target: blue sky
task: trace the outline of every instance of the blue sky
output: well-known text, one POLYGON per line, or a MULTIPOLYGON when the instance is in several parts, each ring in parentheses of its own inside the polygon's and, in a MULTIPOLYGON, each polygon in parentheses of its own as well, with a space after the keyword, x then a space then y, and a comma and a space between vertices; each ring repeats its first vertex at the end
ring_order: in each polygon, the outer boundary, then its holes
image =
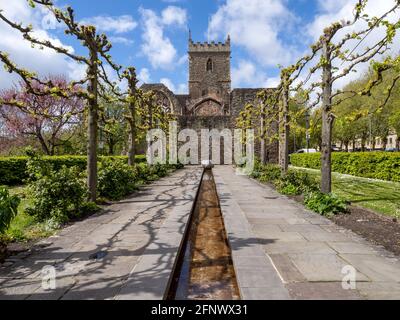
MULTIPOLYGON (((308 47, 329 23, 349 15, 356 0, 145 0, 56 0, 57 6, 71 5, 75 10, 77 20, 94 24, 108 35, 113 43, 112 56, 117 63, 127 66, 135 66, 142 82, 162 82, 178 93, 185 93, 187 89, 187 48, 188 30, 191 29, 194 42, 210 40, 223 41, 229 32, 232 40, 232 87, 270 87, 277 84, 279 72, 278 64, 288 65, 307 52, 308 47)), ((11 57, 19 64, 45 75, 49 73, 65 73, 72 78, 79 78, 84 70, 67 59, 46 50, 45 58, 37 49, 32 49, 20 39, 19 35, 7 29, 4 23, 0 23, 0 31, 4 37, 0 44, 0 49, 10 53, 11 57)), ((25 0, 0 0, 0 6, 10 18, 31 23, 41 36, 50 38, 70 47, 77 53, 85 53, 75 41, 63 34, 63 29, 59 28, 44 11, 28 9, 25 0)), ((16 79, 0 72, 0 87, 6 87, 16 79)), ((379 8, 388 7, 394 0, 380 0, 379 8)), ((378 1, 371 1, 376 5, 378 1)))

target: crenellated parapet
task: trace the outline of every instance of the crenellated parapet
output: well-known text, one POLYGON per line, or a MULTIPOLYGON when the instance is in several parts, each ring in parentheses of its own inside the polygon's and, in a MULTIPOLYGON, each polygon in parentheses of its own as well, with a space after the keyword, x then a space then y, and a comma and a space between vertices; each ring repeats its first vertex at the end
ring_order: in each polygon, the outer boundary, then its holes
POLYGON ((227 39, 224 43, 222 42, 217 42, 213 41, 209 42, 194 42, 190 37, 189 40, 189 53, 202 52, 230 52, 231 50, 231 44, 229 35, 227 39))

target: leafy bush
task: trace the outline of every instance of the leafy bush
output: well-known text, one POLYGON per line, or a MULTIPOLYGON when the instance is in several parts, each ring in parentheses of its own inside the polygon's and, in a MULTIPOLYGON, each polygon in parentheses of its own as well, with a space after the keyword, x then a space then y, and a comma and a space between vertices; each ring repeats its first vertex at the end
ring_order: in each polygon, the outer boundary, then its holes
POLYGON ((300 195, 308 192, 319 191, 319 186, 316 180, 306 173, 293 170, 289 170, 285 176, 281 176, 277 178, 274 182, 275 187, 276 187, 278 192, 287 195, 300 195))
MULTIPOLYGON (((393 153, 385 152, 366 152, 354 153, 334 152, 332 155, 332 171, 340 173, 369 178, 400 182, 400 153, 398 152, 393 153)), ((320 153, 315 153, 313 154, 295 154, 291 155, 291 164, 295 166, 313 169, 321 169, 320 153)))
POLYGON ((294 185, 289 182, 290 183, 285 183, 281 180, 277 180, 276 187, 278 192, 285 195, 299 195, 302 193, 299 187, 294 185))
MULTIPOLYGON (((29 157, 0 157, 0 184, 9 185, 16 185, 23 184, 28 177, 27 164, 29 157)), ((78 167, 80 171, 85 171, 87 164, 87 156, 71 156, 46 156, 41 159, 45 162, 47 162, 56 170, 60 169, 62 166, 73 167, 78 167)), ((128 157, 124 156, 112 156, 110 157, 100 157, 98 162, 109 161, 113 161, 121 163, 128 163, 128 157)), ((136 156, 136 163, 141 163, 146 162, 146 157, 143 155, 136 156)))
POLYGON ((336 214, 346 212, 347 208, 346 202, 342 199, 333 194, 324 194, 320 192, 310 192, 305 195, 304 202, 307 208, 316 212, 320 214, 325 215, 336 214))
POLYGON ((178 163, 176 164, 168 165, 168 169, 169 168, 173 170, 178 170, 184 168, 184 165, 180 163, 178 163))
POLYGON ((29 181, 27 189, 32 202, 31 206, 25 210, 27 213, 36 217, 39 221, 52 220, 58 223, 63 223, 67 221, 71 218, 77 218, 87 213, 87 206, 86 199, 88 192, 85 184, 85 180, 79 167, 68 167, 64 165, 60 169, 56 169, 50 165, 50 163, 37 157, 33 157, 28 162, 27 167, 29 175, 29 181))
POLYGON ((297 187, 300 193, 306 193, 308 192, 319 191, 319 185, 316 179, 315 179, 305 172, 294 170, 289 170, 285 177, 281 178, 284 182, 285 180, 287 184, 291 184, 297 187))
POLYGON ((137 171, 137 175, 138 181, 144 182, 147 181, 150 174, 150 168, 148 164, 146 163, 141 163, 136 165, 137 171))
POLYGON ((168 173, 168 165, 154 164, 156 165, 150 166, 150 174, 155 176, 157 178, 165 177, 168 173))
POLYGON ((17 214, 17 210, 19 205, 21 201, 19 197, 15 195, 14 196, 10 196, 8 189, 4 187, 0 187, 0 234, 3 234, 9 227, 12 220, 17 214))
POLYGON ((259 170, 259 175, 258 179, 262 182, 273 182, 281 178, 281 170, 279 166, 271 164, 267 164, 262 166, 260 172, 259 170))
POLYGON ((139 174, 138 173, 139 170, 135 167, 132 167, 126 164, 115 162, 104 162, 99 166, 98 179, 98 189, 100 196, 105 197, 111 200, 119 200, 126 195, 131 193, 135 190, 139 174))

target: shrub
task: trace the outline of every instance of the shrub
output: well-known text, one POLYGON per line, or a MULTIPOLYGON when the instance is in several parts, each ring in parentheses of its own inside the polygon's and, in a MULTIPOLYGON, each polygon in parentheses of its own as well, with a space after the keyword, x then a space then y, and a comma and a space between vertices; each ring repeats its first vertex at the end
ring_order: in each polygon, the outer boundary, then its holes
POLYGON ((27 166, 29 175, 29 181, 27 189, 33 204, 25 211, 40 221, 52 220, 58 223, 63 223, 67 221, 71 218, 77 218, 85 214, 87 206, 86 199, 88 192, 86 187, 84 178, 81 172, 80 168, 63 166, 57 170, 48 163, 37 157, 32 157, 28 162, 27 166))
POLYGON ((15 195, 13 196, 10 195, 8 189, 4 187, 0 187, 0 234, 3 234, 9 227, 12 220, 17 214, 18 210, 17 210, 19 205, 21 201, 19 197, 15 195))
POLYGON ((132 167, 126 164, 117 162, 112 162, 108 161, 102 163, 99 168, 98 177, 98 189, 100 196, 105 197, 111 200, 119 200, 125 196, 131 193, 135 190, 137 182, 139 176, 138 171, 139 171, 136 167, 132 167))
POLYGON ((274 181, 274 184, 277 189, 277 191, 283 194, 288 195, 300 195, 309 192, 318 191, 319 187, 317 181, 310 176, 306 173, 292 170, 289 170, 285 176, 281 176, 274 181))
MULTIPOLYGON (((400 182, 400 153, 378 152, 366 152, 356 153, 334 152, 332 155, 332 171, 340 173, 369 178, 400 182)), ((291 165, 313 169, 321 169, 320 153, 315 153, 313 154, 295 154, 291 155, 291 165)))
POLYGON ((279 166, 271 164, 266 164, 268 165, 263 165, 260 169, 259 173, 259 177, 258 179, 262 182, 273 182, 281 178, 281 170, 279 166))
POLYGON ((173 170, 178 170, 184 168, 184 165, 180 163, 178 163, 176 164, 168 165, 168 169, 169 168, 173 170))
POLYGON ((168 173, 168 165, 154 164, 156 165, 150 166, 150 174, 156 176, 157 178, 160 177, 165 177, 168 173))
POLYGON ((277 180, 277 182, 276 187, 278 192, 285 195, 299 195, 302 193, 299 187, 294 185, 289 182, 290 183, 285 183, 281 180, 277 180))
POLYGON ((305 195, 304 202, 307 208, 316 212, 320 214, 325 215, 336 214, 346 212, 347 208, 346 202, 342 199, 333 194, 324 194, 320 192, 310 192, 305 195))
POLYGON ((319 191, 319 185, 317 180, 305 172, 294 170, 289 170, 286 176, 281 179, 287 182, 287 184, 291 184, 295 186, 299 189, 300 193, 304 193, 316 191, 319 191))
POLYGON ((261 162, 257 157, 254 162, 254 167, 253 171, 250 175, 252 178, 257 179, 260 177, 262 169, 262 164, 261 162))
MULTIPOLYGON (((16 185, 23 184, 28 177, 27 164, 29 157, 0 157, 0 184, 9 185, 16 185)), ((59 170, 62 166, 73 167, 78 167, 80 171, 85 171, 87 164, 87 156, 69 156, 48 156, 42 157, 42 161, 47 162, 56 170, 59 170)), ((99 157, 99 162, 111 161, 128 164, 128 157, 124 156, 112 156, 108 157, 99 157)), ((136 156, 136 163, 142 163, 146 161, 146 157, 143 155, 136 156)))

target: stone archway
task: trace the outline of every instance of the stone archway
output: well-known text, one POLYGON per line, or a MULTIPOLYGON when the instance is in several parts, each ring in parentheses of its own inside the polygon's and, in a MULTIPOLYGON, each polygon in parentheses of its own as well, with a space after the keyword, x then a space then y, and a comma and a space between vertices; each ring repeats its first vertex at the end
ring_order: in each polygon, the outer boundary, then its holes
POLYGON ((145 92, 153 91, 156 95, 156 99, 166 112, 167 110, 171 113, 175 115, 182 115, 183 109, 180 103, 177 99, 173 92, 170 91, 165 85, 161 84, 145 84, 141 86, 141 89, 145 92))
POLYGON ((224 108, 221 102, 213 98, 209 97, 208 97, 204 99, 203 99, 194 105, 193 109, 194 115, 201 116, 221 116, 225 115, 224 110, 224 108))
POLYGON ((162 111, 166 114, 171 114, 175 112, 174 104, 173 103, 169 97, 163 92, 158 90, 154 90, 156 91, 153 91, 155 95, 155 103, 159 106, 161 107, 162 111))

